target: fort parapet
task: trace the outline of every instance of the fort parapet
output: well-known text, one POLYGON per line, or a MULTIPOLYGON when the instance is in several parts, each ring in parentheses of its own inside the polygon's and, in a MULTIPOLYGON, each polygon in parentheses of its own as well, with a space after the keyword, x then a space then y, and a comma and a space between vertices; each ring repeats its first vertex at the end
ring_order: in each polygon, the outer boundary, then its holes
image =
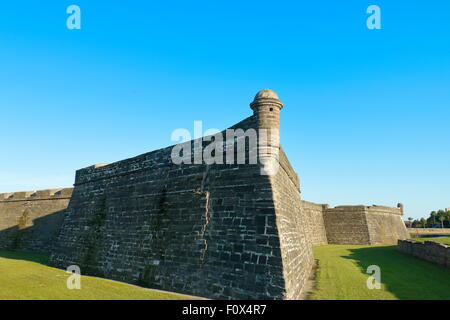
POLYGON ((66 188, 62 189, 51 189, 35 191, 16 192, 10 193, 0 193, 0 202, 17 202, 15 201, 22 202, 34 201, 51 200, 59 200, 70 199, 72 195, 73 188, 66 188))

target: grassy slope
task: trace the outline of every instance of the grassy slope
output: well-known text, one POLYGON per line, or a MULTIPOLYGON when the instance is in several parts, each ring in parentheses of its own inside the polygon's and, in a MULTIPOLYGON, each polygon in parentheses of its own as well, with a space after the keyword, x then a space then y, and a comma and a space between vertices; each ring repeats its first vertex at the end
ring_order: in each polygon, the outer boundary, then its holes
POLYGON ((419 242, 431 241, 438 242, 448 245, 450 245, 450 237, 430 237, 426 238, 417 238, 411 239, 412 241, 419 242))
POLYGON ((45 265, 47 261, 48 257, 44 255, 0 251, 0 300, 9 299, 49 299, 53 300, 64 299, 131 299, 154 300, 170 300, 187 299, 184 296, 145 289, 138 287, 108 280, 84 276, 82 276, 81 283, 81 290, 68 290, 66 286, 67 279, 70 275, 63 270, 49 267, 45 265))
POLYGON ((338 245, 317 246, 314 250, 315 257, 319 260, 319 268, 317 276, 317 289, 311 298, 319 300, 327 300, 331 299, 344 300, 354 299, 359 300, 371 299, 376 300, 405 299, 417 300, 434 299, 450 299, 450 270, 397 252, 396 246, 360 246, 338 245), (364 273, 369 265, 378 265, 381 269, 381 276, 382 288, 378 290, 369 290, 366 284, 369 274, 364 273))

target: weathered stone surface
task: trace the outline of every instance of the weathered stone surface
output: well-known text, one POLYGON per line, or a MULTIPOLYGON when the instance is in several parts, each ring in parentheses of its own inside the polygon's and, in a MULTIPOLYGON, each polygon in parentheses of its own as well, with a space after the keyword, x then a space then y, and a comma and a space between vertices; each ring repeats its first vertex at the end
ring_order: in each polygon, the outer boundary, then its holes
MULTIPOLYGON (((146 286, 217 299, 295 299, 300 297, 304 283, 312 269, 313 260, 310 240, 306 236, 306 219, 302 214, 298 178, 281 149, 279 148, 281 168, 275 176, 261 175, 261 164, 223 165, 188 164, 174 165, 170 157, 172 148, 170 147, 101 167, 91 167, 77 171, 74 193, 56 247, 51 254, 51 264, 63 268, 75 263, 81 267, 82 272, 146 286)), ((279 112, 281 104, 272 97, 257 97, 252 106, 255 114, 232 127, 244 129, 279 127, 279 112)), ((270 158, 275 147, 271 146, 266 155, 270 158)))
POLYGON ((324 245, 328 244, 327 236, 325 227, 324 216, 324 211, 328 208, 328 204, 316 204, 311 202, 305 201, 301 201, 302 209, 306 217, 306 222, 308 226, 306 230, 313 246, 324 245))
POLYGON ((416 242, 408 240, 399 240, 398 243, 397 250, 401 252, 415 257, 444 267, 450 268, 450 246, 440 243, 432 241, 425 241, 424 243, 416 242))
POLYGON ((366 215, 370 238, 370 244, 396 244, 399 239, 404 240, 410 237, 402 218, 403 213, 401 208, 394 208, 382 206, 373 206, 369 207, 366 207, 366 215))
POLYGON ((370 244, 370 239, 365 211, 365 206, 339 206, 334 208, 329 208, 324 211, 325 228, 327 233, 328 244, 370 244))
POLYGON ((73 189, 60 189, 0 194, 0 249, 25 251, 46 253, 50 252, 52 245, 56 239, 61 224, 64 218, 65 209, 67 208, 73 189))
POLYGON ((359 205, 361 206, 338 206, 334 208, 329 208, 324 210, 324 219, 328 242, 330 244, 395 244, 400 239, 408 239, 409 235, 402 219, 402 209, 382 206, 370 206, 370 207, 359 205))
POLYGON ((281 149, 280 168, 275 176, 271 177, 276 211, 276 221, 281 250, 286 293, 285 299, 298 299, 300 296, 311 271, 312 266, 314 262, 312 251, 312 245, 309 230, 308 218, 302 209, 302 203, 300 197, 299 183, 298 178, 285 156, 281 149))

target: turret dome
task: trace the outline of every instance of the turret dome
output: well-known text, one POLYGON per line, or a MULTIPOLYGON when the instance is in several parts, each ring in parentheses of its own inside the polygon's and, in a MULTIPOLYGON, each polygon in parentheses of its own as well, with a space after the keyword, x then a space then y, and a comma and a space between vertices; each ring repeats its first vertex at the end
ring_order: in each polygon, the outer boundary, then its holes
POLYGON ((279 99, 278 95, 272 90, 270 89, 264 89, 260 91, 256 94, 256 95, 254 99, 255 101, 257 100, 267 98, 280 100, 279 99))

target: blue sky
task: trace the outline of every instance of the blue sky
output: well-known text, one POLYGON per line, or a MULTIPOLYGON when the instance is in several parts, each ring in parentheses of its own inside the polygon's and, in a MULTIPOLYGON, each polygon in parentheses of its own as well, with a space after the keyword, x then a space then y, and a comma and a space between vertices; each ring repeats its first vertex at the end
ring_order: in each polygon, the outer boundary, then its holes
POLYGON ((0 192, 7 192, 69 186, 73 184, 75 170, 97 163, 117 161, 169 145, 172 131, 178 128, 193 130, 193 120, 202 120, 205 128, 225 128, 252 114, 248 105, 257 91, 264 88, 275 89, 285 106, 281 114, 281 142, 302 182, 302 196, 305 200, 332 204, 375 204, 395 206, 399 202, 404 202, 407 216, 420 217, 435 209, 450 207, 449 185, 450 175, 450 2, 446 0, 426 1, 314 1, 240 1, 65 1, 4 1, 0 8, 0 97, 2 152, 0 159, 0 192), (81 7, 82 30, 66 29, 66 8, 73 3, 81 7), (381 7, 382 30, 368 30, 366 9, 371 3, 381 7))

